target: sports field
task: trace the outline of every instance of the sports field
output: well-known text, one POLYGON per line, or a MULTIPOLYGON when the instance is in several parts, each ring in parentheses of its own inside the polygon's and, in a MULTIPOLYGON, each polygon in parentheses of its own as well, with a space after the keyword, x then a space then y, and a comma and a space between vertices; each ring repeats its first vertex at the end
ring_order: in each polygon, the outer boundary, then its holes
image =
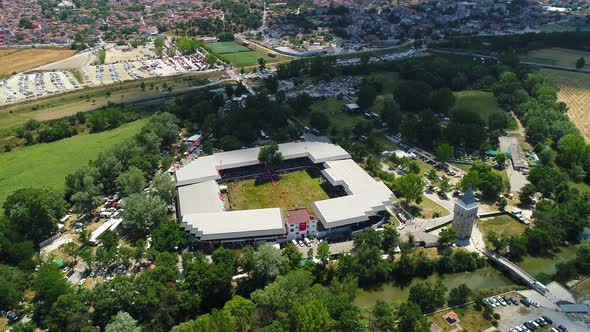
POLYGON ((471 110, 476 111, 486 122, 490 115, 496 112, 504 112, 497 103, 495 98, 492 93, 488 92, 473 90, 468 90, 455 93, 456 98, 456 102, 452 110, 452 111, 459 110, 471 110))
POLYGON ((220 58, 238 67, 243 67, 254 66, 258 64, 258 59, 263 58, 268 63, 276 62, 277 60, 269 57, 262 48, 256 51, 232 41, 227 41, 225 42, 207 43, 207 47, 220 58))
POLYGON ((242 52, 246 52, 250 51, 250 49, 235 42, 231 41, 226 41, 224 42, 209 43, 205 45, 213 51, 211 52, 218 54, 233 53, 242 52))
POLYGON ((233 182, 228 185, 228 192, 233 210, 242 210, 281 207, 286 213, 286 210, 296 207, 305 207, 311 210, 311 204, 316 201, 329 199, 328 194, 324 191, 320 185, 322 180, 320 177, 316 178, 311 177, 309 173, 305 171, 298 171, 280 175, 280 180, 274 180, 278 188, 273 187, 272 182, 268 181, 261 184, 257 184, 255 179, 233 182))
POLYGON ((0 207, 6 196, 21 187, 36 186, 44 186, 61 191, 64 189, 64 177, 77 168, 96 158, 99 152, 107 150, 128 139, 138 133, 147 120, 147 119, 132 122, 110 131, 94 134, 76 136, 51 143, 39 144, 5 153, 0 154, 0 207))
POLYGON ((581 73, 569 72, 564 71, 543 69, 542 72, 546 77, 558 84, 560 90, 558 93, 559 100, 565 102, 569 108, 567 114, 579 130, 587 142, 590 142, 590 75, 581 73))
POLYGON ((67 49, 54 49, 27 48, 23 49, 8 49, 0 51, 0 77, 11 75, 14 72, 18 73, 44 65, 53 62, 67 58, 75 54, 75 51, 67 49))
POLYGON ((590 52, 587 52, 569 49, 557 48, 548 48, 546 49, 542 49, 530 51, 520 60, 539 63, 560 66, 575 68, 576 66, 576 62, 580 57, 584 57, 586 60, 585 70, 590 68, 590 52))

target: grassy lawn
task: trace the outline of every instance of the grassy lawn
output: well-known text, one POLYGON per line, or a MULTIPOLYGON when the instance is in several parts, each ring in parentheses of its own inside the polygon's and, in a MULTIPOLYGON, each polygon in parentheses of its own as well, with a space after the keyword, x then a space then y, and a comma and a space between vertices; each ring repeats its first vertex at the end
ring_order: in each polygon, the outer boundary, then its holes
POLYGON ((422 200, 420 204, 420 206, 422 209, 421 213, 423 218, 427 218, 428 219, 433 218, 434 214, 438 213, 439 217, 445 216, 449 214, 449 212, 444 208, 424 195, 422 195, 422 200))
POLYGON ((590 192, 590 185, 586 184, 587 183, 581 182, 577 183, 572 181, 568 181, 568 184, 570 187, 578 189, 581 192, 590 192))
POLYGON ((373 73, 366 76, 369 79, 373 79, 381 83, 383 87, 382 94, 392 94, 394 89, 400 84, 399 73, 397 72, 380 72, 378 73, 373 73))
POLYGON ((70 57, 76 53, 75 51, 67 49, 57 48, 52 49, 48 48, 24 48, 20 49, 5 49, 0 54, 0 77, 8 76, 15 72, 21 72, 70 57))
POLYGON ((230 200, 233 205, 233 210, 243 210, 279 207, 286 211, 287 210, 296 207, 305 207, 311 210, 311 204, 316 201, 329 199, 328 195, 320 186, 322 179, 312 177, 305 171, 298 171, 281 175, 280 179, 276 182, 278 189, 273 187, 272 182, 265 182, 261 184, 257 184, 255 179, 235 182, 228 184, 228 192, 230 196, 230 200))
POLYGON ((492 219, 487 219, 476 222, 483 235, 486 246, 491 245, 486 241, 486 236, 492 232, 502 236, 510 236, 515 235, 522 234, 526 228, 526 226, 513 219, 512 217, 505 215, 495 217, 492 219))
POLYGON ((466 91, 455 92, 456 102, 452 110, 452 111, 461 110, 476 110, 484 120, 487 121, 490 115, 496 112, 504 112, 497 103, 495 98, 492 93, 481 91, 470 90, 466 91))
MULTIPOLYGON (((464 307, 458 308, 452 310, 458 315, 459 319, 458 325, 461 325, 463 331, 483 331, 492 326, 491 322, 484 319, 482 315, 482 311, 477 312, 472 304, 464 307)), ((433 322, 437 324, 441 329, 441 331, 446 332, 454 331, 458 324, 452 325, 448 324, 444 319, 443 316, 451 310, 447 311, 444 311, 428 317, 433 322)))
POLYGON ((5 197, 18 188, 32 186, 45 186, 60 191, 64 190, 64 177, 79 167, 87 164, 89 160, 95 159, 100 151, 105 151, 137 134, 148 119, 130 123, 113 130, 96 134, 82 135, 64 139, 53 143, 39 144, 23 148, 7 153, 0 154, 0 204, 4 201, 5 197))
POLYGON ((374 136, 376 141, 381 145, 384 151, 391 151, 400 150, 401 148, 396 144, 390 141, 382 135, 380 134, 375 134, 374 136))
MULTIPOLYGON (((330 123, 328 131, 332 130, 333 127, 339 130, 339 131, 350 130, 358 123, 362 122, 366 122, 370 121, 362 117, 362 115, 358 114, 353 115, 342 111, 342 106, 347 102, 344 100, 339 100, 335 98, 327 98, 329 99, 315 101, 311 106, 311 110, 320 112, 326 114, 330 119, 330 123)), ((299 120, 303 122, 306 126, 310 126, 309 115, 299 116, 299 120)))
POLYGON ((227 41, 223 42, 209 43, 205 45, 214 53, 220 54, 231 53, 242 52, 246 52, 250 51, 250 49, 237 43, 233 41, 227 41))
POLYGON ((242 52, 221 54, 220 57, 225 60, 228 61, 238 67, 244 67, 249 66, 258 65, 258 59, 263 57, 266 61, 266 63, 274 62, 275 61, 258 53, 253 51, 245 51, 247 52, 242 52))
MULTIPOLYGON (((541 49, 529 51, 526 56, 524 56, 522 60, 527 61, 554 65, 570 67, 574 68, 577 60, 581 57, 589 58, 590 53, 571 49, 555 48, 544 48, 546 49, 541 49)), ((590 68, 590 64, 586 64, 585 68, 587 69, 590 68)))

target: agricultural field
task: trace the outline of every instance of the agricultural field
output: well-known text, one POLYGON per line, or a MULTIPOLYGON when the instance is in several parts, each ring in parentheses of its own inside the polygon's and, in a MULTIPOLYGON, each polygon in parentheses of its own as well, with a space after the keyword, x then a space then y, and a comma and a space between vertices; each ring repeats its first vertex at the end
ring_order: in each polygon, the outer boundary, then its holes
POLYGON ((565 102, 569 108, 568 115, 579 130, 587 142, 590 143, 590 75, 580 73, 543 69, 542 73, 547 77, 559 85, 560 90, 558 93, 559 100, 565 102))
POLYGON ((100 133, 76 136, 50 143, 39 144, 0 154, 0 206, 8 194, 19 188, 31 186, 45 186, 63 192, 65 175, 70 173, 81 166, 96 158, 99 152, 107 150, 116 145, 129 139, 138 133, 148 119, 131 122, 113 130, 100 133))
POLYGON ((256 179, 252 179, 230 183, 228 187, 229 200, 232 205, 232 210, 242 210, 268 208, 279 207, 286 211, 295 207, 305 207, 311 210, 311 204, 316 201, 329 199, 328 195, 321 186, 323 179, 320 177, 313 177, 306 171, 299 171, 280 175, 279 179, 275 181, 277 188, 273 186, 272 182, 268 181, 261 183, 257 183, 256 179))
POLYGON ((8 49, 0 51, 0 77, 8 76, 15 72, 18 73, 70 57, 76 53, 76 51, 65 49, 51 49, 32 48, 28 49, 8 49))
POLYGON ((520 59, 523 61, 533 62, 545 64, 560 66, 575 68, 576 66, 576 62, 581 56, 588 60, 584 69, 590 69, 590 52, 587 52, 569 49, 557 48, 548 48, 546 49, 542 49, 530 51, 520 59))
POLYGON ((207 46, 212 52, 216 54, 222 59, 238 67, 254 66, 258 64, 258 59, 261 58, 265 59, 266 63, 276 62, 278 60, 269 57, 263 49, 256 51, 232 41, 225 42, 220 42, 207 44, 207 46))
POLYGON ((476 110, 484 120, 487 121, 490 115, 496 112, 504 112, 497 103, 495 98, 492 93, 488 92, 473 90, 466 90, 466 91, 455 92, 456 99, 456 103, 451 111, 462 110, 476 110))

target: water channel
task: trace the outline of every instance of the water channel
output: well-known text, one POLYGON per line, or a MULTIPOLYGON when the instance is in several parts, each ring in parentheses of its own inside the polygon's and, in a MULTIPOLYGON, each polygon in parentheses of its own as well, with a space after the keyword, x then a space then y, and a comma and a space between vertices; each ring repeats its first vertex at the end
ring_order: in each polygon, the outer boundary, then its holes
POLYGON ((511 280, 492 267, 489 266, 473 272, 467 272, 448 274, 441 276, 437 274, 432 275, 425 279, 419 278, 413 279, 411 283, 400 287, 392 283, 385 283, 379 289, 363 290, 359 292, 353 303, 360 307, 365 307, 374 305, 378 299, 389 302, 407 299, 410 287, 416 283, 426 281, 435 282, 442 279, 443 284, 449 289, 456 287, 464 283, 473 290, 483 288, 492 288, 509 286, 515 284, 511 280))
MULTIPOLYGON (((386 283, 377 289, 361 290, 355 299, 354 304, 360 307, 365 307, 374 305, 378 299, 388 302, 406 300, 408 296, 409 289, 413 284, 424 281, 436 282, 439 278, 448 289, 456 287, 462 283, 464 283, 473 290, 483 288, 493 288, 510 286, 515 284, 514 282, 491 266, 472 272, 468 272, 448 274, 441 276, 437 274, 432 275, 425 279, 416 278, 410 283, 401 287, 391 283, 386 283)), ((549 274, 555 273, 555 267, 558 263, 575 258, 577 248, 580 244, 571 246, 563 247, 551 257, 539 257, 527 256, 521 261, 516 263, 521 267, 534 276, 541 272, 549 274)), ((590 241, 583 241, 589 243, 590 241)))

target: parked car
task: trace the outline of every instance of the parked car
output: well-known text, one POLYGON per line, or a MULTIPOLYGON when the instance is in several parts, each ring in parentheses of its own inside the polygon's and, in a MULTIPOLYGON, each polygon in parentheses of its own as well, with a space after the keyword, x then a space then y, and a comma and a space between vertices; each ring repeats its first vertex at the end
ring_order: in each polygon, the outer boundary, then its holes
POLYGON ((305 245, 308 247, 311 247, 311 243, 309 239, 308 238, 304 238, 303 240, 305 245))
POLYGON ((9 311, 6 313, 6 317, 10 320, 8 321, 15 322, 19 319, 18 315, 11 311, 9 311))
POLYGON ((290 241, 293 243, 296 247, 298 245, 297 240, 294 239, 290 241))
POLYGON ((544 315, 541 315, 541 319, 542 318, 550 324, 554 324, 553 323, 552 319, 551 319, 548 317, 544 315))
POLYGON ((305 246, 304 245, 303 241, 299 240, 298 241, 298 245, 301 247, 305 246))

